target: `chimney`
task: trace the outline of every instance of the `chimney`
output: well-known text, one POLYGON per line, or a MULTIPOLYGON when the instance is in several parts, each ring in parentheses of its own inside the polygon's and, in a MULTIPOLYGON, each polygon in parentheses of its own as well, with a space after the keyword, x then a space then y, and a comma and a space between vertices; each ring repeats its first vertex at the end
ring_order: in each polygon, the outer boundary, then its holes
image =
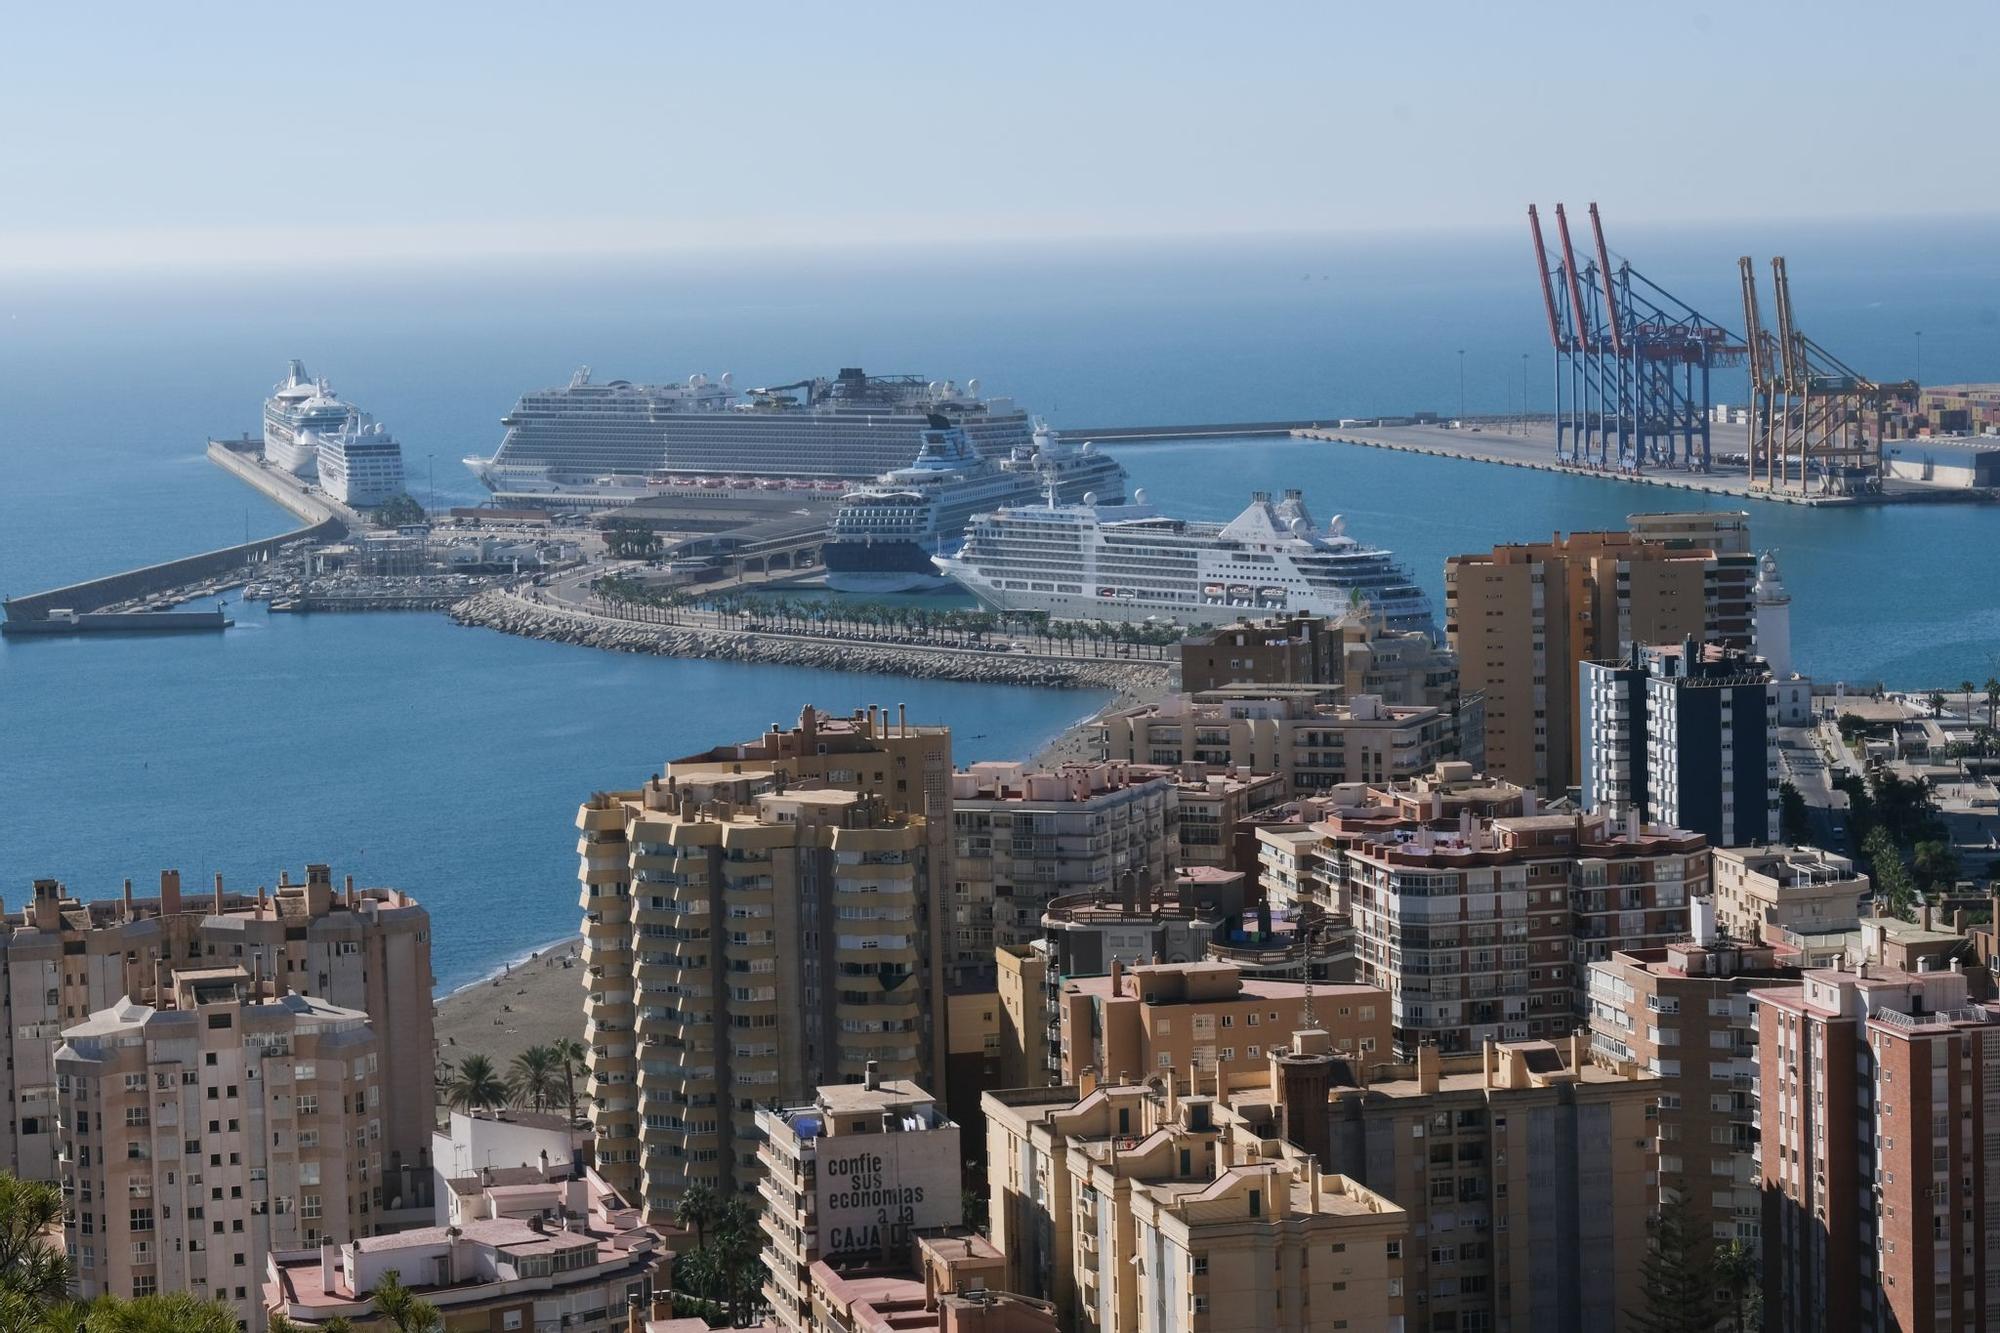
POLYGON ((123 881, 123 920, 127 923, 134 921, 134 905, 132 880, 126 877, 123 881))
POLYGON ((36 880, 33 887, 34 895, 31 923, 38 931, 51 932, 61 930, 61 885, 57 880, 36 880))
MULTIPOLYGON (((259 884, 256 914, 260 918, 266 914, 269 903, 268 891, 267 886, 259 884)), ((281 886, 283 882, 283 875, 281 871, 281 886)))
POLYGON ((1933 929, 1933 909, 1930 902, 1926 901, 1921 905, 1919 920, 1922 930, 1929 931, 1933 929))
POLYGON ((224 911, 224 894, 223 875, 218 871, 214 878, 214 896, 213 909, 215 915, 222 915, 224 911))
POLYGON ((1121 959, 1114 957, 1111 962, 1109 975, 1110 979, 1111 994, 1116 997, 1122 994, 1122 983, 1124 975, 1124 965, 1121 959))
POLYGON ((645 1309, 642 1296, 637 1291, 627 1296, 626 1333, 644 1333, 645 1319, 645 1309))
POLYGON ((357 898, 353 875, 349 874, 344 877, 344 885, 346 904, 351 910, 356 904, 357 898))
POLYGON ((1498 1069, 1498 1050, 1496 1044, 1491 1038, 1487 1038, 1482 1044, 1482 1062, 1485 1087, 1494 1087, 1498 1069))
POLYGON ((898 734, 905 737, 908 733, 907 726, 907 705, 899 702, 897 706, 897 720, 898 734))
POLYGON ((1966 929, 1966 913, 1964 908, 1957 908, 1953 910, 1952 921, 1952 929, 1954 933, 1964 936, 1966 929))
POLYGON ((160 876, 160 911, 163 916, 177 914, 181 911, 181 878, 178 870, 162 870, 160 876))
POLYGON ((1420 1044, 1417 1050, 1416 1068, 1419 1092, 1425 1094, 1434 1094, 1438 1091, 1439 1081, 1439 1056, 1436 1046, 1430 1043, 1420 1044))
POLYGON ((864 1088, 871 1090, 879 1090, 881 1086, 879 1064, 877 1060, 871 1059, 866 1062, 863 1081, 864 1088))

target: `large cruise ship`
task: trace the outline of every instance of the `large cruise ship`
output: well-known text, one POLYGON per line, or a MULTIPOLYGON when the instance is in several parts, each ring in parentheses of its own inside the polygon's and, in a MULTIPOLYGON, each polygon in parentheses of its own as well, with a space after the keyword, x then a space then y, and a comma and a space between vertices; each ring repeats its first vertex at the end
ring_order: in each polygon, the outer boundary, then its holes
POLYGON ((1341 518, 1317 526, 1298 490, 1277 499, 1258 491, 1246 509, 1227 525, 1163 517, 1142 504, 1119 509, 1080 504, 1012 508, 976 517, 960 552, 935 558, 938 568, 986 604, 1003 610, 1045 612, 1058 619, 1125 621, 1162 620, 1194 627, 1287 613, 1339 615, 1365 600, 1391 628, 1438 634, 1428 598, 1386 550, 1365 545, 1347 535, 1341 518))
POLYGON ((316 476, 319 453, 316 440, 305 438, 309 434, 322 437, 339 434, 359 425, 357 409, 339 399, 324 379, 310 379, 301 360, 290 360, 286 377, 276 386, 264 405, 263 432, 265 457, 270 464, 302 477, 316 476))
POLYGON ((463 460, 495 495, 513 498, 601 497, 613 502, 632 499, 673 476, 700 478, 868 480, 907 464, 917 453, 930 415, 942 415, 961 429, 980 456, 1004 458, 1031 441, 1032 422, 1009 399, 981 397, 976 379, 963 386, 909 375, 872 376, 852 367, 825 378, 737 393, 728 374, 713 381, 698 373, 682 384, 646 385, 620 380, 594 382, 586 366, 566 386, 526 393, 501 423, 508 429, 493 457, 463 460))
POLYGON ((309 431, 303 438, 311 440, 316 448, 319 486, 331 497, 356 509, 376 508, 406 493, 401 445, 370 417, 362 414, 341 431, 323 436, 309 431))
POLYGON ((931 416, 914 463, 882 474, 873 484, 847 491, 835 513, 829 541, 822 552, 828 587, 847 592, 904 592, 948 586, 951 580, 936 568, 931 557, 962 539, 973 515, 1049 496, 1058 503, 1122 504, 1128 478, 1123 467, 1088 443, 1073 447, 1038 422, 1031 446, 1019 446, 1003 460, 979 454, 963 428, 936 414, 931 416))

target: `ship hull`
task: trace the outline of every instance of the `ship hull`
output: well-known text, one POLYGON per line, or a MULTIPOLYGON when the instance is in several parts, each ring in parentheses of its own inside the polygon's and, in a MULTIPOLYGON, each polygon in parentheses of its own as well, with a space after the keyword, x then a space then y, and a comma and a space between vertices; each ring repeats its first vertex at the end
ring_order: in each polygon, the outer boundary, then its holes
POLYGON ((914 540, 889 540, 885 541, 836 541, 828 543, 821 552, 827 587, 835 591, 855 593, 893 593, 936 590, 950 587, 953 581, 935 566, 932 552, 914 540))

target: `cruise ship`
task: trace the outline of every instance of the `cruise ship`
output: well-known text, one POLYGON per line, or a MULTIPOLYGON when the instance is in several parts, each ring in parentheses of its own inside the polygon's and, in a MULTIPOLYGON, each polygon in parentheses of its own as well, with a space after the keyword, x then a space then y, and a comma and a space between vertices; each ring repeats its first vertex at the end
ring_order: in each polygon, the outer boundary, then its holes
POLYGON ((364 414, 360 414, 339 432, 323 435, 308 430, 300 438, 311 441, 316 449, 318 482, 322 490, 335 499, 356 509, 376 508, 406 493, 401 445, 378 423, 364 414))
POLYGON ((1226 525, 1160 516, 1145 504, 1109 508, 1085 504, 1020 507, 977 516, 960 551, 934 559, 938 568, 984 603, 1001 610, 1045 612, 1057 619, 1172 622, 1193 627, 1294 612, 1338 616, 1366 601, 1393 628, 1438 635, 1429 599, 1386 550, 1368 546, 1347 535, 1341 517, 1321 528, 1311 516, 1300 491, 1290 490, 1277 499, 1258 491, 1244 511, 1226 525))
POLYGON ((290 360, 286 377, 276 386, 264 405, 263 432, 265 459, 271 464, 303 478, 316 476, 319 451, 316 440, 305 438, 309 434, 321 437, 337 435, 358 425, 358 414, 352 406, 340 400, 324 379, 310 379, 301 360, 290 360))
POLYGON ((1121 504, 1128 479, 1123 467, 1089 443, 1074 448, 1037 422, 1031 446, 1019 446, 1003 460, 979 454, 965 431, 942 415, 931 415, 914 463, 882 474, 874 483, 848 491, 836 510, 822 555, 828 587, 838 591, 887 593, 942 588, 952 581, 932 564, 934 555, 962 540, 972 516, 1047 496, 1057 503, 1121 504))
POLYGON ((875 376, 851 367, 834 376, 738 393, 727 373, 713 381, 698 373, 680 384, 648 385, 621 380, 595 382, 586 366, 563 387, 525 393, 502 422, 507 432, 492 458, 470 457, 463 461, 495 495, 511 499, 629 501, 662 484, 665 477, 866 481, 906 464, 918 453, 930 415, 942 415, 960 428, 981 457, 1008 458, 1016 448, 1031 445, 1032 423, 1008 398, 982 398, 976 379, 963 386, 912 375, 875 376))

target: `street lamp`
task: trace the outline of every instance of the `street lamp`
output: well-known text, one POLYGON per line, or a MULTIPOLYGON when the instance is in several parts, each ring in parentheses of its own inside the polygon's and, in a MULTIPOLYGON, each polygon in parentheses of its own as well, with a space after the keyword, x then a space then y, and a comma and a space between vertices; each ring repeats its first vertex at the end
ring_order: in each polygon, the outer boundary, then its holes
POLYGON ((1461 426, 1465 423, 1466 409, 1464 374, 1464 363, 1465 349, 1460 348, 1457 352, 1458 360, 1458 369, 1459 407, 1458 418, 1461 426))
POLYGON ((427 487, 428 493, 426 510, 435 510, 435 502, 434 453, 426 453, 428 478, 427 487))
POLYGON ((1528 435, 1528 406, 1529 364, 1530 354, 1524 351, 1521 355, 1522 381, 1521 412, 1521 433, 1524 438, 1528 435))

